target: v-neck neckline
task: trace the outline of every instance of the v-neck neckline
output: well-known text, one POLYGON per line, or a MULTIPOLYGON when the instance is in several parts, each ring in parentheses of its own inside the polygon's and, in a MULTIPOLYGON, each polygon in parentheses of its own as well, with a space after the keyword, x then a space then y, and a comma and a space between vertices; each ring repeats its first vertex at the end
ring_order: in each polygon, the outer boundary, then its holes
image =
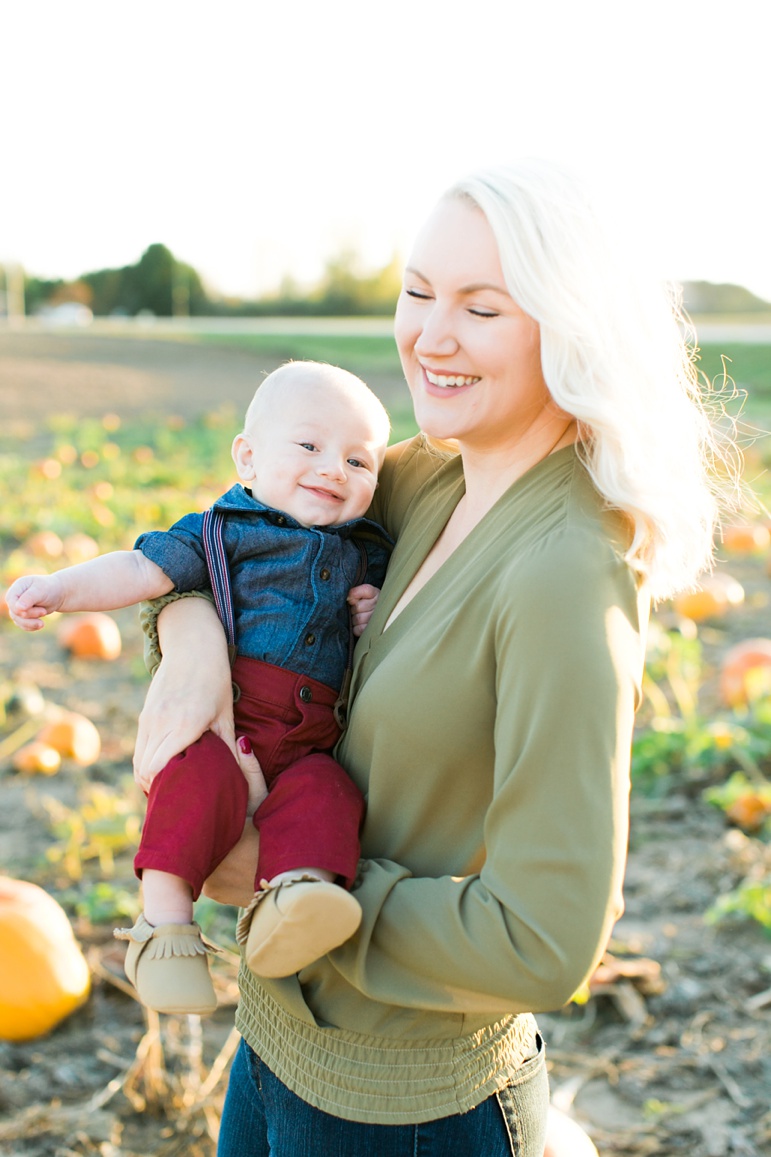
POLYGON ((391 639, 397 625, 416 603, 421 604, 425 594, 433 588, 437 579, 460 561, 487 529, 491 520, 509 503, 522 486, 538 474, 562 461, 567 453, 575 454, 575 444, 572 443, 538 461, 510 485, 395 617, 391 619, 394 610, 442 534, 452 514, 465 493, 465 481, 459 460, 454 459, 447 466, 459 471, 455 484, 449 487, 443 503, 425 517, 433 532, 428 542, 427 535, 418 534, 412 548, 405 558, 398 560, 395 589, 384 602, 381 594, 375 614, 383 623, 372 639, 391 639))

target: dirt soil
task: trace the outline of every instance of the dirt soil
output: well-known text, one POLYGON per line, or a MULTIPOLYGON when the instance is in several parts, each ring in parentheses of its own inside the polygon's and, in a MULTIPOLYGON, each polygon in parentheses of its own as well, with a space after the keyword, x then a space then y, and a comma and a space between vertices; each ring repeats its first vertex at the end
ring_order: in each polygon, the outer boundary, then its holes
MULTIPOLYGON (((553 1099, 585 1125, 602 1155, 625 1157, 758 1157, 771 1152, 771 941, 754 925, 709 927, 702 917, 717 895, 734 887, 753 868, 771 870, 771 847, 728 827, 721 813, 702 802, 700 784, 660 799, 634 797, 625 914, 615 929, 612 950, 617 958, 653 960, 646 979, 612 978, 587 1004, 539 1018, 547 1041, 553 1099)), ((159 1030, 122 986, 121 947, 110 940, 110 928, 81 919, 75 928, 96 972, 89 1002, 46 1038, 24 1044, 0 1044, 0 1153, 15 1157, 63 1157, 98 1154, 102 1157, 213 1157, 216 1120, 226 1078, 206 1080, 219 1053, 225 1063, 233 1043, 234 964, 229 956, 216 965, 221 1008, 203 1024, 164 1017, 159 1030)), ((159 409, 190 415, 212 408, 213 399, 244 407, 264 367, 256 357, 238 350, 76 335, 0 334, 0 422, 63 410, 94 414, 159 409)), ((44 799, 52 796, 72 805, 90 783, 120 784, 129 776, 135 721, 146 688, 134 611, 118 612, 125 654, 112 665, 66 659, 50 630, 32 640, 0 627, 4 672, 35 682, 52 701, 84 712, 96 722, 104 739, 103 757, 87 772, 68 768, 55 778, 24 780, 0 766, 0 872, 51 882, 52 868, 44 865, 45 850, 53 846, 44 799)), ((731 568, 748 591, 747 604, 729 626, 707 634, 714 654, 732 639, 768 633, 769 580, 760 561, 731 568)), ((133 890, 129 857, 117 860, 116 881, 133 890)))

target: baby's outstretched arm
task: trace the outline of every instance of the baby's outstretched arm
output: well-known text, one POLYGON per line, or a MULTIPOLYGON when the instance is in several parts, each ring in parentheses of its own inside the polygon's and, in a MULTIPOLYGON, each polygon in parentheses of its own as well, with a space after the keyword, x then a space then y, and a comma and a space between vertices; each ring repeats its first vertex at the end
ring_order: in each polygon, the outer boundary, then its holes
POLYGON ((25 576, 16 580, 5 595, 11 620, 23 630, 34 631, 43 627, 43 617, 52 612, 93 611, 113 610, 166 594, 173 589, 174 584, 163 571, 139 550, 111 553, 48 575, 25 576))
POLYGON ((353 632, 356 637, 361 635, 367 625, 376 605, 380 593, 380 589, 365 583, 351 588, 347 597, 347 601, 352 611, 353 632))

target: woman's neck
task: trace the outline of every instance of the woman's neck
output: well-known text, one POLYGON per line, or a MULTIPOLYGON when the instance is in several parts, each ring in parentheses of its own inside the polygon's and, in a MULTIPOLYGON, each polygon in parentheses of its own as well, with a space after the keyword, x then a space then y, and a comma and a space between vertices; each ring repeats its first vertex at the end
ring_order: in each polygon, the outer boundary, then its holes
POLYGON ((460 443, 466 490, 464 504, 467 513, 473 512, 481 518, 508 489, 515 482, 540 461, 577 440, 577 423, 567 415, 559 414, 539 424, 538 430, 530 428, 523 437, 492 447, 481 448, 460 443))

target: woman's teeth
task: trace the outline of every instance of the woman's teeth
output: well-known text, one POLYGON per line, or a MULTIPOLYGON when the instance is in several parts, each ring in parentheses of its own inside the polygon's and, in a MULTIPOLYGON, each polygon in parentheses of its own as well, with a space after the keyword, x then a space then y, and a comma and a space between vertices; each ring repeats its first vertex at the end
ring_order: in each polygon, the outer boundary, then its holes
POLYGON ((479 377, 454 375, 456 376, 441 375, 425 370, 426 376, 430 384, 443 388, 473 385, 481 379, 479 377))

